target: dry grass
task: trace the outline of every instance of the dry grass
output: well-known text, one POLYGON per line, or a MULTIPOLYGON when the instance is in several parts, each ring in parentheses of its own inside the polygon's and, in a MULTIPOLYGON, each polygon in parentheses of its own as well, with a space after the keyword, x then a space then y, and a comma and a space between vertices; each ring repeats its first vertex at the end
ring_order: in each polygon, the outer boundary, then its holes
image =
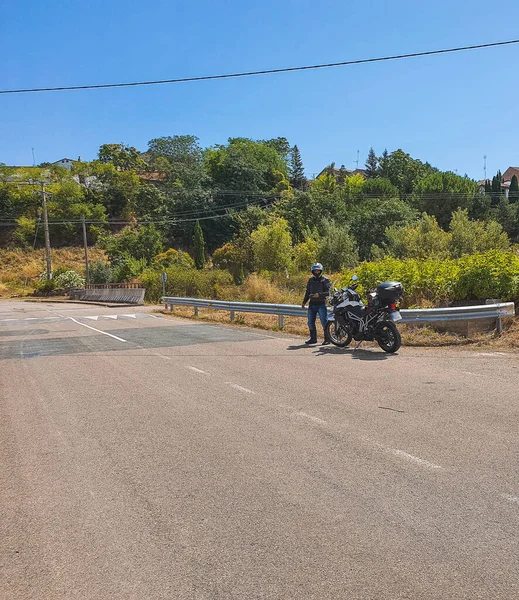
MULTIPOLYGON (((440 333, 429 327, 408 327, 404 325, 398 326, 402 336, 402 346, 413 347, 459 347, 479 349, 484 348, 510 350, 519 349, 519 318, 507 322, 504 326, 503 334, 500 338, 493 332, 473 334, 469 337, 448 333, 440 333)), ((163 310, 162 314, 217 323, 230 324, 229 312, 209 309, 199 309, 199 314, 196 318, 193 313, 193 308, 176 306, 173 313, 163 310)), ((262 330, 279 331, 277 316, 246 313, 237 314, 233 325, 257 328, 262 330)), ((305 319, 297 317, 285 317, 283 332, 300 336, 308 336, 308 331, 305 319)), ((318 324, 318 336, 321 337, 322 331, 318 324)))
MULTIPOLYGON (((0 295, 6 297, 18 295, 30 295, 34 290, 34 286, 39 276, 45 269, 45 254, 43 249, 33 250, 24 250, 18 249, 12 250, 0 249, 0 295)), ((76 246, 51 250, 51 256, 53 269, 62 266, 80 273, 84 273, 84 250, 76 246)), ((105 260, 104 251, 96 248, 89 248, 89 257, 90 261, 105 260)))

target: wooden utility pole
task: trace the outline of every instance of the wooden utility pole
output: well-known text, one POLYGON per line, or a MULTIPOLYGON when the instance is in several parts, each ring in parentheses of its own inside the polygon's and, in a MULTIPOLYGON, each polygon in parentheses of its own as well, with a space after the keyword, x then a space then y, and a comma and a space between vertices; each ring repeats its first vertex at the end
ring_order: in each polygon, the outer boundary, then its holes
POLYGON ((84 244, 85 260, 85 278, 87 285, 89 282, 89 271, 88 248, 87 237, 85 217, 83 214, 82 220, 83 240, 84 244))
POLYGON ((46 254, 46 262, 47 280, 51 280, 52 278, 51 258, 50 247, 50 242, 49 229, 47 208, 46 199, 45 182, 41 182, 43 201, 43 221, 45 238, 46 254))

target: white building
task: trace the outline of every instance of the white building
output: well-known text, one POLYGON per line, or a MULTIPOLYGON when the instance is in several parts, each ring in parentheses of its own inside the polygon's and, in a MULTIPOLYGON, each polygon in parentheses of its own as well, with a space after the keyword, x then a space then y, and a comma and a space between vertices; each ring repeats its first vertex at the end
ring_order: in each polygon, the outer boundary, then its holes
POLYGON ((52 163, 53 166, 57 166, 66 168, 70 171, 72 167, 74 161, 72 159, 68 158, 63 158, 59 160, 52 163))

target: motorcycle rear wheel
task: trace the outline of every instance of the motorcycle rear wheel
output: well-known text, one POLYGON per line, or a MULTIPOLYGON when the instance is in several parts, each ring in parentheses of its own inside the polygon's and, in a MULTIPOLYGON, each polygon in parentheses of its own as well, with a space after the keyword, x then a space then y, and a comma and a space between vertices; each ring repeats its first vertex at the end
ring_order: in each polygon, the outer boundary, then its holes
POLYGON ((325 328, 325 339, 329 341, 334 345, 338 347, 345 347, 349 345, 352 339, 351 333, 343 327, 336 321, 328 321, 325 328))
POLYGON ((376 326, 376 338, 379 345, 386 353, 393 353, 397 352, 401 345, 401 336, 395 324, 391 321, 384 321, 376 326))

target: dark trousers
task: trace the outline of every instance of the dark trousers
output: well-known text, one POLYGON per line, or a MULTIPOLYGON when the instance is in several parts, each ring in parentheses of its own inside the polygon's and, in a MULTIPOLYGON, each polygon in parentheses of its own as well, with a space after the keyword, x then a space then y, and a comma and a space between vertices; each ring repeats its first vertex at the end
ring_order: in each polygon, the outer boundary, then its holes
POLYGON ((327 308, 325 304, 309 304, 308 309, 308 324, 310 335, 311 340, 317 340, 316 318, 318 314, 324 331, 324 329, 327 322, 327 308))

